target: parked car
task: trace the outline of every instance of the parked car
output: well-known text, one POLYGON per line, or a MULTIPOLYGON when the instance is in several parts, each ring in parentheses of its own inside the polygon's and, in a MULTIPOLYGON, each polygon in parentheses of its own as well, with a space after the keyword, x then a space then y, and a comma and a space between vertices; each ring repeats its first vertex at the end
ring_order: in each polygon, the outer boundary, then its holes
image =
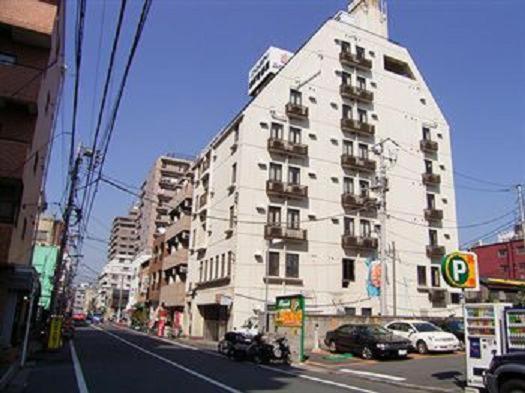
POLYGON ((487 371, 484 376, 484 383, 489 393, 525 393, 525 352, 517 352, 494 357, 487 371))
POLYGON ((379 325, 362 325, 348 324, 338 327, 336 330, 327 332, 325 339, 325 343, 332 352, 349 352, 360 356, 365 359, 370 359, 376 357, 406 357, 411 344, 410 340, 404 338, 396 335, 390 331, 379 325))
POLYGON ((463 350, 465 341, 465 334, 464 323, 462 320, 458 319, 446 318, 448 319, 432 321, 432 323, 439 327, 444 331, 454 334, 460 343, 460 349, 463 350))
POLYGON ((422 355, 430 351, 437 352, 451 352, 459 349, 460 345, 459 341, 453 333, 446 332, 430 322, 414 320, 401 320, 388 323, 385 327, 398 335, 410 340, 413 348, 422 355))

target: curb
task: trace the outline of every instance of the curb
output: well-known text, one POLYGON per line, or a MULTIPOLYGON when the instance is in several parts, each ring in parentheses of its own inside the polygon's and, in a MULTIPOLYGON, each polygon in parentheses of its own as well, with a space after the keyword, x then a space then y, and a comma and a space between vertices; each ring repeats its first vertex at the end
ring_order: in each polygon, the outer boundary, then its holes
POLYGON ((19 360, 17 360, 9 366, 8 370, 6 371, 0 380, 0 391, 2 391, 7 388, 16 376, 17 373, 20 369, 20 365, 18 361, 19 360))

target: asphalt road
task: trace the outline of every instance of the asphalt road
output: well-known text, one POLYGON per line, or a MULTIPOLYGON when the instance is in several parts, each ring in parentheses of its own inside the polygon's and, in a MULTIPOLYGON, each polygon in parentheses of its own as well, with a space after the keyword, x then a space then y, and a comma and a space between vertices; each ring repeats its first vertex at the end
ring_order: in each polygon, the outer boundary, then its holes
MULTIPOLYGON (((333 371, 274 366, 258 366, 248 362, 240 362, 232 361, 214 352, 179 343, 170 343, 127 330, 106 326, 101 329, 87 328, 78 330, 72 346, 68 350, 62 352, 61 358, 50 362, 42 361, 31 374, 27 391, 33 393, 52 391, 56 393, 68 392, 93 393, 111 392, 116 393, 170 391, 198 393, 215 392, 259 392, 276 391, 306 393, 351 391, 365 393, 377 393, 417 391, 389 380, 372 381, 341 370, 333 371)), ((360 370, 370 369, 366 367, 360 370)))

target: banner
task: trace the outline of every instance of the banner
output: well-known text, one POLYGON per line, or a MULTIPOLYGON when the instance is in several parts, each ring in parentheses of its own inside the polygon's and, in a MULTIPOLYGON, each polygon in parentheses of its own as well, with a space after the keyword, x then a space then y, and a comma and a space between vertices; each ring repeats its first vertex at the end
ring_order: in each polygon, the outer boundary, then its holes
POLYGON ((276 315, 275 324, 280 327, 301 327, 303 323, 304 313, 304 298, 300 295, 296 296, 292 296, 276 297, 276 315))
POLYGON ((52 316, 51 319, 48 342, 48 349, 57 349, 61 347, 61 340, 62 320, 62 316, 52 316))

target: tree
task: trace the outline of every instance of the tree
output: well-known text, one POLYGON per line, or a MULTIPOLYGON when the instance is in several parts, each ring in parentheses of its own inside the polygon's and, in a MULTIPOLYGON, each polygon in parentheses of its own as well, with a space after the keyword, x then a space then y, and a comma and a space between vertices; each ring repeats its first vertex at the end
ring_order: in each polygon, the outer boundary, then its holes
POLYGON ((521 288, 517 293, 514 302, 514 306, 517 307, 525 307, 525 288, 521 288))

